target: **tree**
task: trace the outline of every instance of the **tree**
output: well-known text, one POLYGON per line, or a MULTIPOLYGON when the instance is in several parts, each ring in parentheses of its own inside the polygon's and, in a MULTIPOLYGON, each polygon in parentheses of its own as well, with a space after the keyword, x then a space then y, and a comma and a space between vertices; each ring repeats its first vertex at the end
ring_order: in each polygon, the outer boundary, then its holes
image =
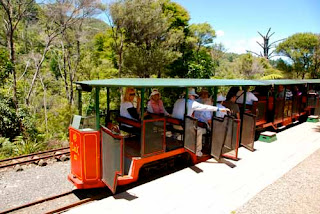
POLYGON ((192 36, 189 39, 189 41, 195 44, 196 48, 196 53, 198 54, 200 50, 201 47, 206 46, 212 43, 213 43, 213 39, 216 37, 215 32, 212 28, 210 24, 206 23, 202 23, 200 24, 192 24, 189 28, 192 36))
POLYGON ((273 32, 270 36, 269 33, 271 29, 270 27, 269 29, 265 36, 263 35, 258 31, 259 35, 263 38, 263 44, 262 44, 257 41, 258 45, 263 49, 263 53, 260 52, 259 54, 255 52, 251 51, 246 51, 252 53, 260 57, 265 57, 263 58, 269 59, 271 58, 273 53, 276 50, 270 50, 273 49, 275 44, 276 43, 285 39, 281 39, 273 42, 269 44, 270 37, 273 35, 274 35, 275 32, 273 32))
POLYGON ((183 30, 170 29, 169 17, 164 16, 162 4, 166 1, 160 0, 133 0, 131 1, 118 1, 110 5, 110 13, 113 23, 118 26, 117 29, 120 29, 113 35, 121 35, 118 38, 117 53, 119 57, 118 61, 121 69, 122 58, 121 57, 124 49, 123 68, 128 74, 143 77, 149 77, 156 74, 159 78, 166 69, 166 66, 175 60, 179 56, 179 52, 175 51, 177 48, 177 44, 183 39, 183 30), (121 37, 122 33, 124 33, 125 37, 121 37))
POLYGON ((312 62, 313 66, 311 68, 311 78, 319 78, 320 76, 320 35, 316 35, 318 36, 318 41, 319 41, 318 45, 316 45, 314 54, 313 59, 313 64, 312 62))
MULTIPOLYGON (((44 41, 44 47, 41 54, 34 58, 36 71, 35 72, 26 97, 26 104, 29 105, 29 101, 33 88, 45 59, 47 54, 50 49, 53 42, 58 36, 63 36, 66 30, 78 23, 85 17, 89 16, 96 8, 96 2, 88 0, 56 0, 55 2, 49 1, 42 9, 42 14, 39 24, 43 27, 44 41)), ((73 97, 73 89, 72 84, 74 77, 76 71, 72 70, 70 61, 65 61, 64 66, 68 66, 69 76, 67 73, 67 68, 65 67, 63 71, 67 96, 70 103, 72 103, 73 97), (67 78, 69 78, 71 87, 69 89, 67 78)), ((78 63, 79 57, 79 43, 76 44, 77 49, 77 53, 76 60, 78 63)), ((62 48, 64 52, 64 45, 62 42, 62 48)))
POLYGON ((15 40, 14 36, 17 29, 18 25, 22 19, 28 15, 28 11, 32 6, 35 3, 34 0, 0 0, 0 7, 2 8, 3 12, 3 16, 5 33, 6 37, 7 47, 9 53, 9 57, 11 62, 11 66, 10 73, 12 73, 13 77, 13 100, 15 104, 16 109, 18 108, 17 89, 17 82, 15 64, 15 40))
POLYGON ((316 49, 319 45, 319 39, 316 34, 310 33, 298 33, 289 37, 284 41, 279 44, 276 51, 280 54, 289 58, 293 64, 293 70, 295 73, 297 78, 305 78, 306 74, 311 73, 311 69, 315 67, 314 60, 313 61, 315 55, 316 49))
POLYGON ((9 76, 10 72, 12 69, 12 65, 10 60, 9 59, 7 51, 4 49, 0 48, 0 86, 4 84, 6 80, 9 76))

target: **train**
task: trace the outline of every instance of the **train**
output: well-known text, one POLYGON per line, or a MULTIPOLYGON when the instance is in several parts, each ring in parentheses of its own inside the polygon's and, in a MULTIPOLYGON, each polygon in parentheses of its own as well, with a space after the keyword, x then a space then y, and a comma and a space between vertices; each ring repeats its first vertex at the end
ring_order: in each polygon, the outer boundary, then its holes
MULTIPOLYGON (((108 187, 112 193, 116 192, 117 186, 123 186, 137 181, 142 169, 159 166, 164 162, 180 161, 195 164, 205 161, 213 157, 219 161, 222 157, 231 159, 238 160, 238 150, 241 145, 253 152, 256 131, 271 128, 275 130, 280 129, 297 122, 310 115, 320 115, 320 109, 319 96, 316 90, 320 83, 320 79, 291 80, 293 79, 270 80, 205 79, 152 78, 114 78, 116 79, 93 80, 75 82, 78 93, 78 114, 73 116, 69 129, 71 171, 67 178, 79 189, 86 189, 108 187), (245 91, 250 87, 255 87, 255 93, 259 100, 250 105, 246 104, 246 92, 242 103, 240 103, 240 119, 227 114, 223 119, 213 116, 210 126, 199 121, 195 117, 185 115, 183 120, 168 116, 146 113, 146 100, 152 88, 180 91, 187 95, 189 88, 204 88, 211 89, 215 106, 219 89, 229 87, 241 87, 245 91), (126 87, 134 87, 140 94, 141 99, 139 111, 141 116, 140 120, 130 119, 119 115, 119 109, 111 109, 110 104, 112 100, 120 102, 121 90, 126 87), (85 92, 93 94, 94 99, 92 104, 94 115, 82 115, 82 96, 85 92), (202 127, 207 130, 203 135, 202 157, 196 156, 197 138, 197 127, 202 127), (136 133, 128 133, 118 128, 124 125, 136 128, 136 133), (106 98, 106 106, 101 106, 100 99, 103 92, 106 98), (183 129, 175 129, 176 125, 183 129), (281 92, 285 96, 279 96, 281 92)), ((187 104, 183 112, 187 112, 187 104)))

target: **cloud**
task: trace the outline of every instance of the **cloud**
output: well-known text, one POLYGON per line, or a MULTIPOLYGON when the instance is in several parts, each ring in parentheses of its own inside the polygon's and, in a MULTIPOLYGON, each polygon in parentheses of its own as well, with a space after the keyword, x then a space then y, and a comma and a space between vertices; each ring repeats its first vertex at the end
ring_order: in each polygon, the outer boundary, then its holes
POLYGON ((217 30, 216 32, 216 36, 219 37, 225 36, 223 35, 225 34, 223 30, 217 30))
POLYGON ((225 46, 228 52, 239 53, 237 54, 242 54, 247 52, 247 50, 259 53, 263 51, 261 47, 257 44, 257 41, 262 44, 262 42, 263 42, 261 37, 252 37, 247 39, 229 40, 221 41, 225 46))

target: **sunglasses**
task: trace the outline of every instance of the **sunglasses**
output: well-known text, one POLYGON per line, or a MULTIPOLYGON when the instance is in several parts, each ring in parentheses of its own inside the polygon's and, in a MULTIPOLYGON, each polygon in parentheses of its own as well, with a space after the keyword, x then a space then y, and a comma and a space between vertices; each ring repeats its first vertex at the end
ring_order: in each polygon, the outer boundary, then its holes
POLYGON ((129 96, 135 96, 135 93, 130 93, 129 96))

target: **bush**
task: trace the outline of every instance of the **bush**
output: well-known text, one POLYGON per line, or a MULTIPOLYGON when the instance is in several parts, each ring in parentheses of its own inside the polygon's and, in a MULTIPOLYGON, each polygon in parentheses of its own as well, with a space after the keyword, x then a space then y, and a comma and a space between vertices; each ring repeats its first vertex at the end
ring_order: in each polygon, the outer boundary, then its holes
POLYGON ((19 120, 16 114, 15 107, 13 102, 12 99, 5 98, 0 95, 0 116, 1 114, 0 121, 0 137, 4 137, 12 139, 16 136, 20 134, 20 125, 19 120))
POLYGON ((0 94, 0 136, 1 137, 9 138, 11 140, 15 138, 16 136, 23 135, 25 139, 29 139, 35 141, 38 135, 38 131, 35 127, 35 120, 30 114, 27 108, 23 107, 19 107, 16 111, 15 106, 13 100, 5 97, 0 94))
POLYGON ((45 149, 45 144, 42 142, 41 141, 37 142, 37 140, 33 141, 28 139, 25 139, 21 136, 17 136, 14 140, 13 145, 14 143, 13 149, 14 147, 14 155, 21 155, 33 153, 40 151, 45 149))
POLYGON ((13 155, 14 151, 14 146, 9 140, 9 138, 0 137, 0 160, 3 159, 7 158, 13 155))

